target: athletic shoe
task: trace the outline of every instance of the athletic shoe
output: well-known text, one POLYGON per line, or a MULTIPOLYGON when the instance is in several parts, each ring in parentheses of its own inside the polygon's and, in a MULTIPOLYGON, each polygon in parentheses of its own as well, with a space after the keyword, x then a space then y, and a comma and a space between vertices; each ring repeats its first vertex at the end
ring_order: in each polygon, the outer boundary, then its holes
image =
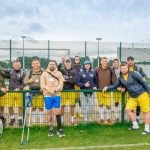
POLYGON ((150 133, 150 132, 145 130, 140 134, 145 135, 150 133))
POLYGON ((65 136, 65 135, 62 129, 59 129, 57 133, 57 134, 60 138, 65 136))
POLYGON ((2 121, 4 128, 6 125, 6 118, 4 116, 0 117, 0 118, 2 121))
POLYGON ((54 129, 52 127, 50 130, 49 128, 48 136, 53 136, 54 134, 54 129))
POLYGON ((100 120, 100 125, 104 125, 104 123, 105 123, 103 119, 100 120))
POLYGON ((140 127, 136 127, 136 128, 132 126, 133 127, 130 127, 127 129, 131 131, 132 130, 138 130, 139 128, 140 127))
POLYGON ((23 124, 22 119, 19 119, 18 122, 19 127, 21 127, 23 124))
POLYGON ((107 119, 107 121, 106 125, 112 126, 112 121, 109 119, 107 119))
POLYGON ((15 117, 14 119, 10 119, 12 120, 10 121, 9 126, 13 126, 15 122, 15 117))

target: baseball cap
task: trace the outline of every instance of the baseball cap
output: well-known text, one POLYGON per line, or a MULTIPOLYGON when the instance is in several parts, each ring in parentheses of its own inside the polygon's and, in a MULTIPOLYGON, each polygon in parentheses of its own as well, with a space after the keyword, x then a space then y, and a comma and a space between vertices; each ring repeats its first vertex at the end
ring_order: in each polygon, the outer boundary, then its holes
POLYGON ((66 57, 65 62, 71 62, 70 58, 67 58, 66 57))
POLYGON ((84 60, 84 65, 89 64, 90 64, 92 63, 88 60, 86 60, 85 62, 84 60))

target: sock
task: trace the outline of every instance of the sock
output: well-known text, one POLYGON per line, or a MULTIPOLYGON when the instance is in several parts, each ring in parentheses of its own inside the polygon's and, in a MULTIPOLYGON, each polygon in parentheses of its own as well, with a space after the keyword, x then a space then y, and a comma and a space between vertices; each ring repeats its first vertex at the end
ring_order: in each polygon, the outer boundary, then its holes
POLYGON ((107 120, 110 119, 111 111, 111 109, 106 109, 107 111, 106 112, 107 120))
POLYGON ((74 122, 74 116, 71 116, 71 122, 74 122))
POLYGON ((50 130, 54 129, 53 128, 53 125, 50 125, 50 130))
POLYGON ((18 116, 18 120, 22 120, 22 116, 18 116))
POLYGON ((44 122, 44 112, 42 110, 40 113, 39 111, 40 123, 42 123, 44 122))
POLYGON ((145 124, 145 129, 143 130, 150 132, 149 125, 150 124, 145 124))
POLYGON ((64 116, 61 116, 61 122, 64 123, 64 116))
POLYGON ((133 126, 133 128, 139 128, 137 121, 133 121, 135 122, 132 122, 133 126))
POLYGON ((57 122, 58 130, 61 129, 61 116, 60 115, 56 115, 57 122))
POLYGON ((36 112, 34 111, 32 111, 32 123, 35 123, 36 121, 36 112))
POLYGON ((135 119, 140 120, 140 116, 139 115, 135 117, 137 118, 135 119))
POLYGON ((11 118, 9 119, 15 119, 14 115, 13 115, 9 117, 11 118))
POLYGON ((104 120, 104 107, 99 107, 99 112, 101 121, 102 120, 104 120))
POLYGON ((118 119, 119 118, 118 111, 118 107, 115 107, 115 119, 118 119))

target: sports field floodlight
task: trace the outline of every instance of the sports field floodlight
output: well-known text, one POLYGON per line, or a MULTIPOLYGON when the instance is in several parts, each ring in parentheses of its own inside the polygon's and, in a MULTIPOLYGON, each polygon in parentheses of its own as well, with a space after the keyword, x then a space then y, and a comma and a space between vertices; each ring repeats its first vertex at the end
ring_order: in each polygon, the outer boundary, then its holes
POLYGON ((100 40, 101 40, 103 39, 99 37, 95 39, 98 41, 98 67, 99 65, 99 44, 100 40))
POLYGON ((21 36, 21 37, 23 40, 23 70, 25 70, 25 66, 24 57, 24 38, 25 40, 26 36, 21 36))

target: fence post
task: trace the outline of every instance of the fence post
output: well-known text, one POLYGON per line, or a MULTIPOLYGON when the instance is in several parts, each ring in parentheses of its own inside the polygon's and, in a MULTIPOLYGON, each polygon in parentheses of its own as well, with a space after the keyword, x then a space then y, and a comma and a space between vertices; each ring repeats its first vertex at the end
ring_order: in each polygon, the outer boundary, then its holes
POLYGON ((124 91, 121 95, 122 97, 122 99, 121 108, 122 106, 121 111, 122 109, 121 114, 121 123, 124 123, 125 121, 125 93, 124 91))
POLYGON ((50 40, 48 40, 48 61, 50 58, 50 40))
POLYGON ((122 43, 120 41, 120 47, 119 52, 120 62, 122 62, 122 43))
POLYGON ((87 42, 85 40, 85 59, 87 55, 87 42))
POLYGON ((11 62, 12 50, 12 42, 10 38, 10 64, 11 62))
POLYGON ((25 94, 25 91, 22 91, 23 93, 22 92, 23 96, 23 119, 24 121, 26 107, 25 96, 26 92, 25 94))

